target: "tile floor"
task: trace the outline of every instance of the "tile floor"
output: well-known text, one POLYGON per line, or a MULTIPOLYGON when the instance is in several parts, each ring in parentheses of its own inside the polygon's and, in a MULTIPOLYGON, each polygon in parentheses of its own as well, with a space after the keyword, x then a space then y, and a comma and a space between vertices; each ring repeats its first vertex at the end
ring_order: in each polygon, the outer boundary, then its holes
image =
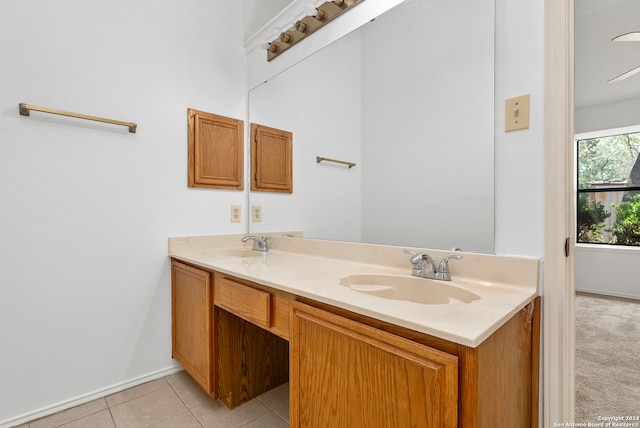
POLYGON ((289 390, 288 383, 280 386, 232 410, 228 409, 218 401, 211 398, 183 371, 128 389, 20 426, 18 428, 51 428, 55 427, 74 428, 142 428, 150 427, 159 428, 241 428, 280 428, 289 426, 289 390))

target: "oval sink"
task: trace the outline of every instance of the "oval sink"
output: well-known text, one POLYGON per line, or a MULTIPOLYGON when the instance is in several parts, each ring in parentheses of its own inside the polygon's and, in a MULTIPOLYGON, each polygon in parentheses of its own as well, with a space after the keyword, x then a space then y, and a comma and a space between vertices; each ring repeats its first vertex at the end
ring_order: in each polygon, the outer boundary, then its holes
POLYGON ((407 276, 361 274, 348 276, 340 279, 340 284, 348 287, 355 291, 388 299, 408 301, 425 304, 446 304, 454 302, 468 303, 481 298, 476 294, 455 286, 448 282, 407 276))

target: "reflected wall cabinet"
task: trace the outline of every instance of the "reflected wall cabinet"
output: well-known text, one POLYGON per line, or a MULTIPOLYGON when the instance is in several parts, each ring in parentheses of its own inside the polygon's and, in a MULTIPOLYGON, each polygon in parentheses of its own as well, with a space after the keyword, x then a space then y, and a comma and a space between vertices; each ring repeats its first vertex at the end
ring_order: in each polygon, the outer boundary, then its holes
POLYGON ((237 190, 244 190, 243 169, 244 159, 243 155, 244 121, 217 115, 188 108, 188 186, 192 187, 237 190))
POLYGON ((251 128, 251 168, 252 172, 251 191, 293 193, 292 174, 292 133, 290 132, 252 123, 251 128))

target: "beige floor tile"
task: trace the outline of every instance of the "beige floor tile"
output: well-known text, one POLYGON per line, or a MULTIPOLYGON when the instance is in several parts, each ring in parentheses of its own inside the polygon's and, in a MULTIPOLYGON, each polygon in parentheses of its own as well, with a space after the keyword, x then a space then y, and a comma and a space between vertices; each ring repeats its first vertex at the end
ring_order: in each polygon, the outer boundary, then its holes
POLYGON ((191 409, 193 413, 203 425, 206 428, 234 428, 241 427, 270 411, 265 405, 258 400, 252 400, 237 407, 232 410, 227 409, 224 405, 217 401, 212 402, 206 406, 201 406, 191 409))
POLYGON ((286 383, 256 397, 258 399, 282 418, 288 422, 289 422, 289 383, 286 383))
POLYGON ((215 400, 208 395, 189 375, 184 372, 179 372, 179 373, 166 377, 167 381, 184 402, 190 409, 201 406, 205 406, 215 400))
POLYGON ((32 422, 30 424, 30 428, 47 428, 58 427, 66 423, 72 422, 74 421, 101 411, 108 408, 105 398, 101 398, 78 406, 32 422))
POLYGON ((168 383, 173 385, 175 382, 179 382, 187 380, 189 380, 193 381, 193 380, 189 374, 188 374, 183 370, 178 372, 171 375, 165 376, 165 379, 168 383))
POLYGON ((289 427, 289 424, 276 414, 273 412, 269 412, 246 424, 241 427, 244 428, 285 428, 289 427))
POLYGON ((167 381, 163 378, 145 383, 111 395, 106 397, 107 404, 111 407, 141 396, 145 395, 168 386, 167 381))
POLYGON ((61 428, 114 428, 116 427, 111 416, 110 410, 104 410, 61 426, 61 428))
POLYGON ((152 426, 152 428, 202 428, 202 426, 194 415, 189 411, 185 412, 163 421, 158 424, 152 426))
POLYGON ((152 426, 189 410, 173 390, 168 386, 165 388, 161 389, 112 407, 110 409, 114 420, 118 428, 140 428, 152 426))

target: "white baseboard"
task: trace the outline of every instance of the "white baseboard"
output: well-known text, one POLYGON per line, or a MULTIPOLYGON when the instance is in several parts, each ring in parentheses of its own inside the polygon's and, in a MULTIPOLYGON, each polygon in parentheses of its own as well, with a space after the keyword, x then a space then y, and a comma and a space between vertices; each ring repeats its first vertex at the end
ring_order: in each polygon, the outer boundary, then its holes
POLYGON ((176 365, 159 370, 104 388, 49 406, 26 413, 0 422, 0 428, 7 428, 14 427, 32 420, 40 418, 89 402, 99 398, 107 396, 141 384, 173 374, 183 370, 181 366, 176 365))
POLYGON ((576 286, 576 292, 586 293, 595 295, 599 295, 613 297, 629 299, 636 300, 640 300, 640 295, 636 294, 625 293, 621 293, 613 291, 606 289, 592 289, 584 288, 576 286))

